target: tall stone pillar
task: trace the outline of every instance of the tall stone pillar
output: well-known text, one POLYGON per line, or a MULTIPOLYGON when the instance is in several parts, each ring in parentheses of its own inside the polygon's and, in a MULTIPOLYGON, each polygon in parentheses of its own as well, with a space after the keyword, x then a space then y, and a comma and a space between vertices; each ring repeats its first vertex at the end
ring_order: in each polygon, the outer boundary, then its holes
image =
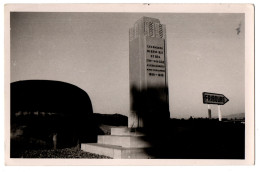
POLYGON ((130 85, 130 111, 128 119, 128 128, 138 128, 148 126, 158 122, 164 119, 169 119, 168 87, 167 64, 166 33, 166 29, 165 25, 161 24, 158 19, 146 17, 140 18, 129 31, 129 43, 130 85))

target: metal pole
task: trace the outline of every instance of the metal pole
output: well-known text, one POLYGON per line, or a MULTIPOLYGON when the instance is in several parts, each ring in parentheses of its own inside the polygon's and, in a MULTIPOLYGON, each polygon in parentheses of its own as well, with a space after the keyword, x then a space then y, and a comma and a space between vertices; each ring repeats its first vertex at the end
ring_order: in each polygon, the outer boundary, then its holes
POLYGON ((221 112, 220 105, 218 105, 218 113, 219 121, 222 121, 222 116, 221 112))
POLYGON ((209 104, 208 105, 208 118, 211 119, 211 108, 209 104))

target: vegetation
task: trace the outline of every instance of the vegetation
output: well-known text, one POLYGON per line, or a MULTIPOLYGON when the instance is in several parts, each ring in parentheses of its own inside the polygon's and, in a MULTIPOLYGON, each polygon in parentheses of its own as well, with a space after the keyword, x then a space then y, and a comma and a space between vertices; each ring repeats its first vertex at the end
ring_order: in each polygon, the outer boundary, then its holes
POLYGON ((29 150, 25 150, 15 155, 15 157, 30 158, 74 158, 72 159, 77 158, 96 159, 111 159, 110 157, 94 154, 86 152, 84 152, 76 147, 71 147, 73 148, 56 149, 58 150, 49 149, 45 149, 29 150))
MULTIPOLYGON (((236 119, 230 119, 224 118, 221 122, 217 119, 197 118, 190 117, 189 119, 171 119, 165 122, 161 123, 158 122, 143 129, 143 131, 147 136, 148 140, 153 146, 153 151, 148 152, 154 156, 152 157, 163 159, 163 158, 172 159, 245 159, 245 131, 244 118, 238 120, 236 119)), ((46 145, 46 140, 43 140, 37 137, 37 134, 44 135, 36 132, 34 137, 30 137, 25 140, 21 140, 27 138, 21 137, 19 130, 23 130, 24 133, 28 132, 29 127, 25 128, 21 126, 16 128, 15 132, 18 136, 12 139, 12 147, 11 146, 12 157, 35 158, 108 158, 103 156, 88 153, 80 150, 79 147, 65 146, 58 146, 58 150, 53 150, 52 143, 52 136, 45 135, 50 142, 46 145), (18 144, 23 149, 12 151, 12 148, 18 148, 14 144, 18 144), (19 138, 18 142, 15 141, 19 138)), ((127 117, 119 114, 110 115, 106 114, 94 114, 94 119, 99 126, 98 135, 106 134, 110 134, 111 127, 116 126, 127 126, 127 117)))
POLYGON ((169 120, 168 124, 161 127, 161 129, 152 130, 148 131, 150 138, 150 142, 156 147, 155 157, 161 158, 184 159, 245 159, 245 125, 240 121, 229 120, 219 121, 216 119, 195 118, 191 118, 187 120, 181 119, 173 119, 169 120))

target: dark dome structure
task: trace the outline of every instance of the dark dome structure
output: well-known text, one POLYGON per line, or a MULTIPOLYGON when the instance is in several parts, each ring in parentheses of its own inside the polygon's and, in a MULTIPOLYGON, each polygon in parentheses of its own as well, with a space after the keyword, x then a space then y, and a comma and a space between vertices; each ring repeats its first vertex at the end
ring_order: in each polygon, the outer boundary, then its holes
POLYGON ((25 80, 11 83, 11 153, 17 145, 22 145, 26 147, 32 147, 36 145, 43 147, 52 145, 52 135, 57 133, 59 147, 69 147, 84 142, 96 142, 97 138, 97 127, 96 122, 93 117, 93 111, 91 101, 87 93, 78 87, 68 83, 58 81, 42 80, 25 80))

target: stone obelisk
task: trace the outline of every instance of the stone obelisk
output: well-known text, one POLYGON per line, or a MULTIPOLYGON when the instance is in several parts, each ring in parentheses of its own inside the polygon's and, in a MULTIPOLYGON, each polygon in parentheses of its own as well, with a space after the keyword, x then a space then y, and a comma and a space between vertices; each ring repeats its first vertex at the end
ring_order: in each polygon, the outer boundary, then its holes
POLYGON ((147 17, 143 17, 139 19, 129 31, 129 42, 130 82, 130 111, 128 119, 128 128, 137 128, 144 127, 147 125, 155 123, 161 119, 169 118, 168 88, 167 64, 166 33, 166 26, 160 23, 158 19, 147 17))

